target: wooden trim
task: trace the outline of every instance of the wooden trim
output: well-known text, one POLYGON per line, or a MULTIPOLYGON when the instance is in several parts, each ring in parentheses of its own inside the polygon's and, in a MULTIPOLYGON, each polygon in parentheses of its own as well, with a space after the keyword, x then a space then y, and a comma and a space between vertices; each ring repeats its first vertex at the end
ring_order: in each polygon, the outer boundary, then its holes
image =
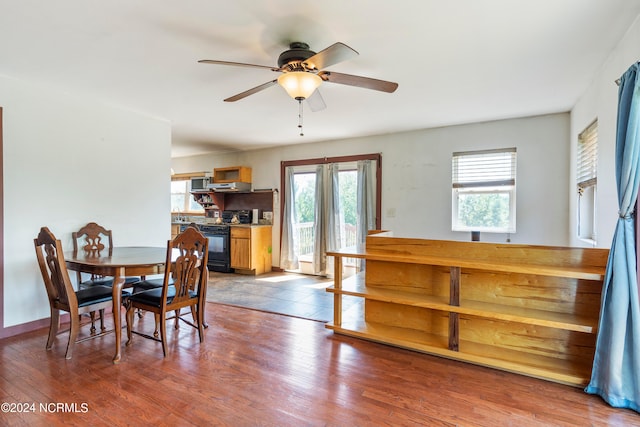
MULTIPOLYGON (((48 317, 46 318, 5 328, 3 326, 2 332, 0 332, 0 338, 6 338, 41 329, 45 328, 49 328, 50 324, 50 318, 48 317)), ((69 322, 68 314, 64 315, 61 315, 60 322, 62 326, 61 329, 64 329, 64 325, 69 322)))
MULTIPOLYGON (((450 266, 450 297, 449 304, 456 307, 460 307, 460 290, 461 268, 456 266, 450 266)), ((459 351, 459 313, 455 312, 449 312, 449 340, 448 349, 454 351, 459 351)))
POLYGON ((449 304, 453 306, 460 306, 460 288, 461 268, 457 266, 450 266, 450 299, 449 304))
POLYGON ((448 349, 455 352, 459 351, 459 313, 451 312, 449 314, 449 334, 448 349))
POLYGON ((289 161, 281 161, 281 168, 289 166, 316 165, 317 164, 341 163, 354 162, 360 160, 375 160, 377 161, 382 158, 380 153, 370 153, 372 154, 352 155, 346 156, 328 157, 308 159, 297 160, 289 161))

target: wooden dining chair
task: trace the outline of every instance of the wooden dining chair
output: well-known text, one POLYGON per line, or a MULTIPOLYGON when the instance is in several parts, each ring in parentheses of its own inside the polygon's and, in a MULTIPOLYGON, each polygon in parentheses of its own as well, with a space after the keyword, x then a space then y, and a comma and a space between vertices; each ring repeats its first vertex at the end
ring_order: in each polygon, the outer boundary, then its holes
MULTIPOLYGON (((98 256, 106 253, 111 254, 113 246, 113 240, 112 231, 94 222, 89 222, 78 230, 72 233, 73 252, 77 253, 80 250, 84 251, 88 256, 98 256)), ((113 277, 106 277, 94 274, 87 280, 83 280, 82 272, 77 271, 77 281, 79 288, 88 288, 94 286, 107 286, 111 287, 113 284, 113 277)), ((134 276, 132 277, 125 277, 123 296, 126 297, 131 292, 128 290, 133 284, 141 281, 141 277, 134 276)), ((89 313, 91 317, 91 333, 95 333, 95 317, 94 313, 89 313)), ((101 331, 104 331, 104 311, 99 312, 101 327, 101 331)), ((155 285, 160 287, 160 284, 155 285)))
POLYGON ((71 359, 74 343, 104 335, 106 333, 104 329, 98 334, 92 334, 79 340, 77 338, 80 326, 80 315, 97 311, 101 311, 112 305, 112 287, 97 285, 88 288, 75 291, 73 287, 67 270, 61 243, 47 227, 42 227, 34 243, 38 262, 48 297, 51 315, 49 332, 46 349, 50 350, 59 329, 60 317, 60 311, 68 312, 70 316, 69 338, 65 355, 66 359, 71 359))
MULTIPOLYGON (((98 256, 105 253, 111 254, 113 246, 113 242, 112 231, 94 222, 90 222, 75 232, 72 232, 73 251, 77 253, 80 249, 88 255, 98 256)), ((109 286, 113 286, 113 278, 100 276, 92 275, 89 280, 82 280, 82 273, 77 271, 77 280, 80 287, 84 288, 96 285, 109 286)), ((141 280, 141 277, 125 277, 125 281, 124 288, 141 280)))
POLYGON ((163 355, 167 357, 167 333, 166 329, 167 313, 175 312, 175 328, 179 329, 179 322, 182 321, 197 329, 200 343, 204 340, 204 307, 208 274, 207 266, 208 254, 208 239, 195 228, 189 227, 172 240, 168 241, 163 287, 139 292, 132 295, 127 299, 127 313, 126 317, 128 342, 127 346, 131 346, 133 333, 162 343, 163 355), (160 338, 137 331, 132 328, 134 311, 136 308, 155 313, 156 325, 160 323, 160 338), (187 307, 191 309, 192 322, 181 316, 181 309, 187 307))

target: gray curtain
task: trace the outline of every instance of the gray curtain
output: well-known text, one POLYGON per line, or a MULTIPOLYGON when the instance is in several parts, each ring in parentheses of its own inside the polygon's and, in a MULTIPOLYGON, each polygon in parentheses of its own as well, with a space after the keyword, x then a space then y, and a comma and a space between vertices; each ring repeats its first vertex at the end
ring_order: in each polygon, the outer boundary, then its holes
POLYGON ((612 406, 632 409, 640 413, 640 310, 638 293, 635 212, 640 176, 640 82, 638 78, 640 63, 636 63, 622 76, 619 89, 619 98, 616 143, 616 178, 618 194, 619 216, 607 264, 602 295, 599 325, 591 380, 585 391, 592 394, 598 394, 612 406))
POLYGON ((373 169, 374 162, 367 160, 362 160, 357 162, 357 211, 358 213, 356 234, 357 232, 357 240, 356 244, 358 248, 363 248, 365 243, 368 230, 375 230, 375 175, 373 169))
MULTIPOLYGON (((325 193, 326 199, 326 219, 327 217, 326 247, 329 252, 340 248, 343 238, 342 227, 344 222, 340 211, 339 172, 339 165, 335 163, 326 165, 329 172, 326 175, 325 193)), ((326 257, 326 274, 333 277, 334 267, 334 257, 326 257)))
POLYGON ((334 163, 327 165, 328 169, 326 189, 326 196, 327 229, 327 249, 332 250, 340 249, 343 239, 342 230, 344 221, 340 211, 339 170, 339 165, 334 163))
POLYGON ((284 207, 283 216, 280 264, 281 268, 288 270, 295 270, 299 268, 298 260, 295 248, 295 239, 294 224, 296 216, 295 207, 295 196, 294 173, 293 167, 286 167, 285 169, 284 207))
POLYGON ((326 180, 325 165, 316 165, 315 196, 314 225, 314 246, 312 264, 314 274, 324 274, 326 270, 326 252, 327 216, 325 212, 326 208, 325 191, 325 182, 326 180))
MULTIPOLYGON (((357 162, 357 205, 356 244, 357 250, 364 250, 366 239, 369 230, 375 229, 376 222, 375 213, 375 184, 373 166, 374 162, 367 160, 362 160, 357 162)), ((365 267, 365 261, 359 258, 355 260, 356 271, 363 271, 365 267)))

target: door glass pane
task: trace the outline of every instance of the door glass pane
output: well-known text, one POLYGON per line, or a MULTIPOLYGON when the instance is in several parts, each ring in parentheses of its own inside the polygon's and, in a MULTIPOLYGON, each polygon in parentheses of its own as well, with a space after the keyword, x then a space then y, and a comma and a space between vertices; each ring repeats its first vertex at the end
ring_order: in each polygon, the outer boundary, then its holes
POLYGON ((295 200, 296 215, 294 227, 294 236, 295 248, 298 258, 312 255, 314 246, 314 239, 315 231, 313 226, 315 215, 315 185, 316 177, 315 173, 296 173, 294 176, 295 200))
POLYGON ((339 248, 354 246, 356 243, 357 205, 357 172, 354 170, 339 171, 339 185, 340 207, 341 228, 339 248))
MULTIPOLYGON (((315 195, 316 173, 295 173, 294 179, 296 216, 294 224, 294 245, 297 257, 302 262, 310 262, 313 257, 315 233, 314 225, 315 215, 315 195)), ((339 211, 338 238, 338 248, 355 246, 357 237, 356 231, 357 217, 357 170, 341 170, 338 176, 339 196, 338 207, 339 211)), ((354 259, 344 259, 346 265, 353 265, 354 259)))

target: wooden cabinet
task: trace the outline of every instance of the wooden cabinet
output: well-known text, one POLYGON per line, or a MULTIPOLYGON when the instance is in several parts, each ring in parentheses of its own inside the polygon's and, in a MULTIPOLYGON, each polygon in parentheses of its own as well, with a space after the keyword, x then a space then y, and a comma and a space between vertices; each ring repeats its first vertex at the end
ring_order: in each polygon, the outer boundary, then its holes
POLYGON ((251 233, 251 228, 231 227, 231 266, 238 269, 251 270, 251 233))
POLYGON ((231 226, 230 236, 231 266, 237 273, 252 274, 256 275, 271 271, 272 257, 272 226, 231 226))
POLYGON ((334 293, 334 321, 326 326, 335 332, 472 363, 581 387, 589 382, 594 353, 603 279, 608 253, 607 249, 556 247, 396 238, 382 234, 367 236, 365 252, 345 250, 327 254, 335 257, 335 284, 326 291, 334 293), (366 259, 366 271, 342 281, 342 257, 355 257, 366 259), (356 316, 342 316, 342 298, 344 294, 364 298, 364 312, 356 316))
POLYGON ((214 168, 214 174, 213 179, 214 183, 230 183, 234 182, 251 183, 252 181, 252 172, 251 168, 247 167, 227 167, 223 168, 214 168))

